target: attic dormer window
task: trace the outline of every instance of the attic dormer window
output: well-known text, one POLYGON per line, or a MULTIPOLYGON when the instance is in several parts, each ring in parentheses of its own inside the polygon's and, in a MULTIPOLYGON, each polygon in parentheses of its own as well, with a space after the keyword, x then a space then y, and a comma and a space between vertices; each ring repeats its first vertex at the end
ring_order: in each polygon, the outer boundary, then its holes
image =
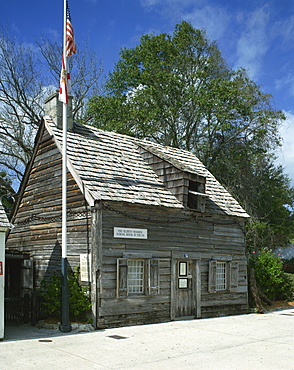
POLYGON ((187 204, 188 208, 194 209, 199 211, 204 212, 205 208, 205 201, 206 197, 205 190, 205 183, 189 180, 188 193, 188 200, 187 204))

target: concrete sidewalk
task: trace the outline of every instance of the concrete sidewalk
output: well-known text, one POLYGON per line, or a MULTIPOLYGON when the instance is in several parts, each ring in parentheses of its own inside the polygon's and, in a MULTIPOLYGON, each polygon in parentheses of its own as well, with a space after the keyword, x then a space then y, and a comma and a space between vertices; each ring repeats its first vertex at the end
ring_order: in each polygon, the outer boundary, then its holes
POLYGON ((176 321, 167 323, 110 329, 85 333, 61 333, 57 330, 40 329, 26 325, 15 327, 7 326, 5 332, 5 340, 0 343, 0 370, 25 369, 72 369, 154 369, 158 370, 165 369, 173 370, 188 369, 233 369, 260 370, 265 369, 294 370, 294 309, 288 309, 260 315, 255 314, 185 321, 176 321))

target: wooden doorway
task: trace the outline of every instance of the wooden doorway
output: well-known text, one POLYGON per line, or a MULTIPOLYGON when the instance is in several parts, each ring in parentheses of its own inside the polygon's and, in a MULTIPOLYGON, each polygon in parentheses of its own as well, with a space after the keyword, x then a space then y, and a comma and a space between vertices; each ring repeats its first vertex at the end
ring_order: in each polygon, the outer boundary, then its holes
POLYGON ((28 322, 31 314, 31 295, 33 280, 32 260, 27 255, 17 254, 9 255, 7 252, 5 263, 5 295, 4 299, 5 305, 5 322, 28 322))
POLYGON ((191 260, 177 260, 177 284, 176 291, 177 289, 176 300, 176 317, 194 317, 195 315, 196 302, 195 299, 195 278, 196 280, 195 271, 195 261, 191 260))
POLYGON ((172 260, 172 283, 171 306, 171 319, 188 319, 201 317, 201 310, 200 306, 201 294, 201 283, 200 264, 200 260, 184 258, 180 259, 178 258, 172 260))
POLYGON ((22 315, 22 310, 21 287, 21 269, 22 259, 6 259, 5 268, 5 313, 5 322, 17 322, 21 321, 22 315))

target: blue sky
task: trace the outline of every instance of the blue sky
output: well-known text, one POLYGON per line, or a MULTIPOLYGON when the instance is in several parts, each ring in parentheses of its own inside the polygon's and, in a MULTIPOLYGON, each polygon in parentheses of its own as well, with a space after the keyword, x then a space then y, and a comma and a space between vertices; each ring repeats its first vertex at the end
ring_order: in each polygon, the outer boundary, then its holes
MULTIPOLYGON (((122 47, 130 48, 138 44, 142 34, 149 33, 172 32, 176 23, 186 20, 196 28, 205 29, 209 38, 216 41, 229 66, 246 68, 251 78, 261 87, 263 91, 272 95, 274 107, 285 112, 287 119, 281 130, 285 143, 279 154, 279 162, 285 167, 285 171, 294 183, 294 99, 294 0, 271 0, 267 1, 255 0, 144 0, 69 0, 71 13, 77 44, 87 41, 103 64, 105 72, 111 71, 115 63, 119 58, 119 52, 122 47)), ((63 0, 0 0, 0 21, 2 26, 14 31, 19 40, 31 44, 41 35, 62 39, 63 0)))

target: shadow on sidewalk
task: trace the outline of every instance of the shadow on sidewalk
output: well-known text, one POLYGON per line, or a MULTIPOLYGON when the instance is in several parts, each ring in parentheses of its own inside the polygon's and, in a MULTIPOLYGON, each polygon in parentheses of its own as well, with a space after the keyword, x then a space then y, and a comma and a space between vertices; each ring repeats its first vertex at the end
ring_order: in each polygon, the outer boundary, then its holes
POLYGON ((17 341, 21 340, 42 339, 49 339, 55 337, 73 335, 77 335, 88 334, 92 332, 89 332, 72 330, 71 332, 67 333, 62 333, 59 329, 55 329, 39 328, 37 326, 33 326, 29 324, 18 324, 10 323, 5 325, 4 336, 4 341, 17 341))

